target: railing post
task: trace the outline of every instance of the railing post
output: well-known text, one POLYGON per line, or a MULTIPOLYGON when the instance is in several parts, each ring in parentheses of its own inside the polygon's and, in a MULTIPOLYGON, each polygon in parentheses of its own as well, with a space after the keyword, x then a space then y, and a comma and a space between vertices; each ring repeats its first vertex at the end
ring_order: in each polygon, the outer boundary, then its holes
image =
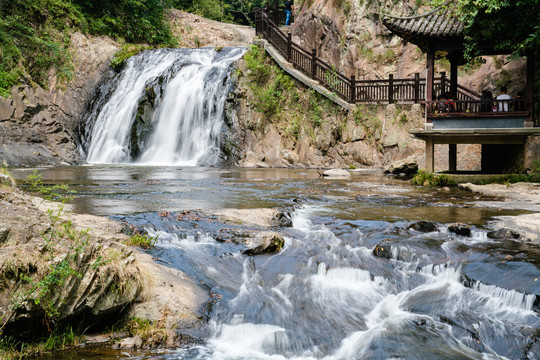
POLYGON ((278 0, 276 0, 275 3, 274 21, 275 25, 279 27, 280 25, 280 21, 279 5, 278 0))
POLYGON ((351 89, 350 94, 350 103, 356 103, 356 84, 355 75, 352 75, 350 81, 350 85, 351 89))
POLYGON ((312 69, 312 73, 311 75, 312 79, 315 79, 316 77, 316 50, 314 47, 312 50, 312 66, 311 71, 312 69))
POLYGON ((291 61, 292 47, 292 34, 290 33, 288 33, 287 38, 287 61, 289 62, 291 61))
POLYGON ((420 92, 420 86, 419 73, 415 73, 414 82, 414 102, 417 103, 419 102, 420 92))
POLYGON ((267 40, 271 41, 270 40, 271 28, 269 21, 269 16, 267 16, 266 27, 266 36, 267 40))
POLYGON ((393 103, 393 96, 394 98, 393 89, 393 74, 389 74, 388 85, 388 98, 389 104, 393 103))
POLYGON ((446 72, 441 72, 441 93, 438 95, 441 95, 445 93, 446 91, 446 72))

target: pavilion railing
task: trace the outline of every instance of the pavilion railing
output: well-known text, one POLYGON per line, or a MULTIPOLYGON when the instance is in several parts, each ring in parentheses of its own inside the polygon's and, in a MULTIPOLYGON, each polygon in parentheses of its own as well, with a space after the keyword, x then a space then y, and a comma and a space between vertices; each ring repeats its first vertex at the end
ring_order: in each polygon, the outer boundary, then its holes
MULTIPOLYGON (((285 22, 284 11, 276 5, 272 10, 257 9, 254 14, 256 33, 265 39, 289 62, 295 67, 313 79, 318 81, 335 94, 350 103, 375 102, 410 102, 417 103, 425 100, 426 80, 417 73, 412 78, 400 79, 394 78, 391 73, 387 79, 373 80, 356 80, 355 76, 348 77, 339 71, 333 66, 316 55, 316 49, 308 50, 293 42, 291 34, 283 32, 278 25, 285 22)), ((437 96, 451 90, 450 82, 445 73, 441 71, 441 76, 434 79, 434 95, 437 96)), ((457 100, 464 101, 471 101, 480 100, 480 95, 460 85, 457 85, 457 100)))
POLYGON ((426 106, 428 117, 451 117, 457 115, 464 117, 468 116, 481 118, 482 117, 497 117, 520 116, 529 116, 532 103, 526 99, 512 99, 510 100, 445 100, 429 101, 423 102, 426 106))

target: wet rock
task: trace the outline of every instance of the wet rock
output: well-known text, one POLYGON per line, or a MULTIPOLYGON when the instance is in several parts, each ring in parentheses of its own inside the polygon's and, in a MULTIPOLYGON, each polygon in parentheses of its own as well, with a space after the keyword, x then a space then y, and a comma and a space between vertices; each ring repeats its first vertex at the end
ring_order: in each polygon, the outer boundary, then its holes
POLYGON ((116 349, 135 350, 140 349, 143 344, 143 340, 138 336, 134 336, 136 337, 131 337, 123 339, 115 346, 116 349))
POLYGON ((292 226, 291 214, 288 210, 270 209, 222 209, 214 213, 214 215, 222 217, 226 220, 242 224, 249 224, 264 227, 288 227, 292 226))
POLYGON ((4 228, 0 228, 0 245, 6 242, 8 238, 9 232, 10 234, 10 229, 4 228))
POLYGON ((460 223, 454 223, 456 224, 451 224, 447 226, 448 231, 460 236, 469 237, 471 236, 471 226, 460 223))
POLYGON ((429 221, 419 221, 409 225, 407 228, 426 233, 431 232, 437 231, 438 228, 436 223, 429 221))
POLYGON ((279 252, 282 248, 284 244, 284 239, 282 235, 276 232, 268 231, 258 233, 253 237, 248 239, 247 244, 250 248, 242 253, 249 256, 257 255, 273 253, 279 252))
POLYGON ((511 240, 520 239, 521 235, 521 234, 514 230, 506 228, 502 228, 495 231, 491 231, 487 233, 487 237, 493 239, 507 240, 511 240))
POLYGON ((348 178, 351 176, 349 172, 349 171, 342 169, 331 169, 323 172, 323 176, 329 178, 329 179, 340 178, 348 178))
POLYGON ((376 245, 373 251, 374 256, 381 257, 388 259, 392 259, 392 248, 390 244, 388 243, 388 239, 386 239, 382 241, 377 245, 376 245))
POLYGON ((396 174, 404 173, 408 175, 410 175, 415 174, 418 170, 418 165, 415 161, 408 159, 401 159, 403 160, 398 160, 393 162, 388 166, 384 169, 385 173, 396 174))

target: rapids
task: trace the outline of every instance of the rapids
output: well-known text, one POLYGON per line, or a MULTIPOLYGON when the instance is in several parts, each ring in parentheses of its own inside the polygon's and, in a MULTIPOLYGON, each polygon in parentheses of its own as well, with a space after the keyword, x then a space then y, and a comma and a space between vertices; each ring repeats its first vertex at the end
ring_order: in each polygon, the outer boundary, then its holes
MULTIPOLYGON (((76 211, 105 215, 146 227, 151 234, 159 235, 157 248, 150 253, 161 262, 182 270, 222 298, 211 313, 204 345, 170 351, 148 353, 102 352, 98 355, 73 353, 55 355, 55 359, 264 359, 333 360, 360 359, 540 359, 540 320, 537 297, 540 293, 540 249, 537 245, 511 241, 494 240, 487 237, 487 227, 493 216, 517 214, 521 212, 479 207, 474 202, 488 199, 455 189, 448 192, 417 187, 382 175, 357 173, 349 180, 322 180, 314 170, 173 168, 167 167, 86 166, 43 170, 44 180, 68 184, 80 194, 75 203, 76 211), (292 227, 277 229, 286 239, 285 248, 278 254, 249 257, 241 254, 241 245, 218 242, 212 236, 217 224, 175 220, 174 211, 197 209, 210 212, 224 207, 235 208, 278 207, 292 209, 292 227), (447 224, 461 221, 472 226, 472 237, 462 237, 447 231, 447 224), (421 233, 407 226, 418 219, 437 222, 437 231, 421 233), (393 248, 389 259, 374 256, 373 248, 382 241, 393 248), (157 213, 169 209, 172 215, 167 221, 157 213)), ((15 171, 19 178, 24 177, 29 170, 15 171)))

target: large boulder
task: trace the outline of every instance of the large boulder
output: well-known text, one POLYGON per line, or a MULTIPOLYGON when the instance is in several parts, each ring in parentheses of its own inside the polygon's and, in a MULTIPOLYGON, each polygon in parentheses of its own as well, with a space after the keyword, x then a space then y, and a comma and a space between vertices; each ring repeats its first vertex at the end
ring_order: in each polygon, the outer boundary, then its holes
POLYGON ((410 159, 403 159, 401 160, 397 160, 393 162, 384 169, 385 173, 396 174, 402 174, 411 175, 417 173, 418 169, 418 163, 410 159))

